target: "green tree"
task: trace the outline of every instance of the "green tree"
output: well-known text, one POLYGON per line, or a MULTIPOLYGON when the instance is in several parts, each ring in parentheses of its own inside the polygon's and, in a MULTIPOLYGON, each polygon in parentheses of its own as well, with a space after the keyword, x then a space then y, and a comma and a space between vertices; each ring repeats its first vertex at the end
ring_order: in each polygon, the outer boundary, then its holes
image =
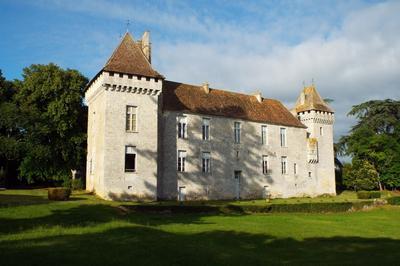
POLYGON ((357 118, 357 123, 350 131, 349 135, 342 137, 340 141, 340 151, 344 154, 352 156, 354 160, 366 160, 375 168, 378 174, 378 180, 380 188, 395 188, 400 186, 400 101, 388 99, 386 100, 376 100, 370 101, 354 106, 348 114, 357 118))
POLYGON ((69 69, 65 70, 54 64, 48 65, 33 65, 23 70, 23 79, 20 83, 16 96, 16 101, 19 106, 22 117, 21 121, 24 134, 24 155, 19 167, 20 175, 30 183, 48 179, 62 179, 70 175, 70 169, 84 169, 85 161, 86 126, 87 110, 83 102, 84 88, 88 81, 79 71, 69 69))
POLYGON ((361 160, 355 159, 352 164, 345 164, 343 170, 343 182, 346 187, 350 189, 359 190, 372 190, 378 188, 378 173, 372 164, 365 160, 361 160))
POLYGON ((14 83, 5 79, 2 75, 1 69, 0 72, 0 169, 2 173, 2 182, 4 186, 11 182, 11 177, 16 177, 11 168, 16 168, 21 154, 22 140, 23 135, 21 130, 19 109, 14 100, 16 92, 14 83))

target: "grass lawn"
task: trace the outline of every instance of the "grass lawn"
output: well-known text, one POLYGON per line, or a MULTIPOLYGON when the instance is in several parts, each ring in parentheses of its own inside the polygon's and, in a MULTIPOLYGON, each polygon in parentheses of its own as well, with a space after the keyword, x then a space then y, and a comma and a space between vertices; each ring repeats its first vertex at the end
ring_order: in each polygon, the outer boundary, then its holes
POLYGON ((367 211, 325 214, 285 213, 241 215, 171 214, 125 213, 118 208, 120 203, 104 201, 83 193, 74 194, 71 200, 66 202, 49 202, 45 190, 8 190, 0 192, 0 265, 192 265, 264 265, 268 264, 371 265, 385 264, 396 265, 400 263, 400 207, 386 206, 367 211))

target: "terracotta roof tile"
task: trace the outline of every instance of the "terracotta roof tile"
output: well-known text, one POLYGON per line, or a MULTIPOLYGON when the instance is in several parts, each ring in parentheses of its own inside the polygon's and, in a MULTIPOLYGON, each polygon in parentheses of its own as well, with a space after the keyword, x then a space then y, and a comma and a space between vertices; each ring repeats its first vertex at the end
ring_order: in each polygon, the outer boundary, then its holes
POLYGON ((139 75, 150 77, 159 78, 164 78, 163 76, 153 69, 150 63, 137 43, 133 40, 132 36, 127 32, 119 45, 115 50, 105 65, 103 69, 105 71, 115 72, 128 74, 139 75))
POLYGON ((270 99, 262 99, 262 103, 258 101, 255 96, 236 93, 211 88, 207 94, 203 87, 168 81, 164 81, 163 90, 163 111, 184 111, 194 113, 209 115, 229 117, 258 122, 280 125, 298 127, 305 127, 297 118, 293 116, 283 104, 276 100, 270 99))

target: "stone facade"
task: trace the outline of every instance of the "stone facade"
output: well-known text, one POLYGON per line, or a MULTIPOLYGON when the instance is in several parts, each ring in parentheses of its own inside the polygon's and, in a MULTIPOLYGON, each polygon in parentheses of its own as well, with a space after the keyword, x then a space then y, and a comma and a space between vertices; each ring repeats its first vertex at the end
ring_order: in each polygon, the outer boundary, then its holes
MULTIPOLYGON (((87 190, 93 191, 102 198, 115 200, 156 199, 190 200, 209 199, 250 199, 272 197, 316 196, 323 194, 335 194, 334 160, 333 149, 333 111, 326 109, 305 107, 301 110, 291 112, 301 121, 300 126, 251 120, 230 116, 213 115, 183 110, 166 110, 163 106, 166 80, 152 69, 146 71, 151 75, 141 74, 141 68, 124 70, 120 72, 107 70, 106 66, 89 84, 86 94, 86 100, 89 106, 88 127, 87 190), (127 107, 135 107, 135 131, 127 130, 127 107), (126 171, 127 148, 134 151, 135 170, 126 171), (178 150, 186 153, 184 171, 178 171, 178 150), (203 119, 209 120, 209 140, 203 140, 202 132, 203 119), (209 172, 204 173, 202 161, 203 151, 210 155, 209 172), (184 138, 178 137, 178 123, 184 117, 186 126, 184 138), (240 143, 235 143, 235 122, 240 122, 240 143), (280 143, 282 128, 285 132, 285 144, 280 143), (266 129, 266 137, 263 144, 262 128, 266 129), (267 172, 263 167, 263 161, 267 161, 267 172)), ((139 44, 149 43, 149 36, 145 33, 143 42, 133 43, 126 36, 121 45, 125 45, 124 49, 142 49, 143 57, 150 63, 150 48, 139 44)), ((302 105, 310 92, 305 89, 302 94, 302 105)), ((263 102, 261 95, 249 96, 255 97, 258 102, 263 102)), ((207 86, 207 95, 212 89, 207 86)), ((113 62, 113 68, 120 62, 113 62)), ((311 91, 319 96, 315 89, 311 91)))

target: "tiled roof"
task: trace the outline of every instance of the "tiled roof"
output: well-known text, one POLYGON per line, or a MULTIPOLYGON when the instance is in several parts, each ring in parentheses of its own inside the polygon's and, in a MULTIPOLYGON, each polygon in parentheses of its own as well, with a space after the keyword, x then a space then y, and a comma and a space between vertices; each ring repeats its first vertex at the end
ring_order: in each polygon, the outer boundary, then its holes
POLYGON ((260 103, 255 96, 236 93, 215 89, 210 89, 208 94, 202 86, 197 86, 169 81, 164 81, 163 88, 163 111, 183 111, 191 113, 228 117, 258 122, 287 126, 300 127, 305 127, 297 118, 293 116, 283 104, 276 100, 270 99, 263 99, 260 103))
POLYGON ((308 86, 310 87, 305 87, 298 98, 294 109, 297 113, 300 112, 312 110, 322 111, 329 112, 333 113, 334 112, 328 105, 321 97, 314 86, 308 86))
POLYGON ((150 63, 137 43, 133 40, 132 36, 128 33, 126 33, 118 47, 116 48, 111 56, 105 65, 103 69, 105 71, 115 72, 127 74, 139 75, 148 77, 159 78, 164 78, 163 76, 153 69, 150 63))

